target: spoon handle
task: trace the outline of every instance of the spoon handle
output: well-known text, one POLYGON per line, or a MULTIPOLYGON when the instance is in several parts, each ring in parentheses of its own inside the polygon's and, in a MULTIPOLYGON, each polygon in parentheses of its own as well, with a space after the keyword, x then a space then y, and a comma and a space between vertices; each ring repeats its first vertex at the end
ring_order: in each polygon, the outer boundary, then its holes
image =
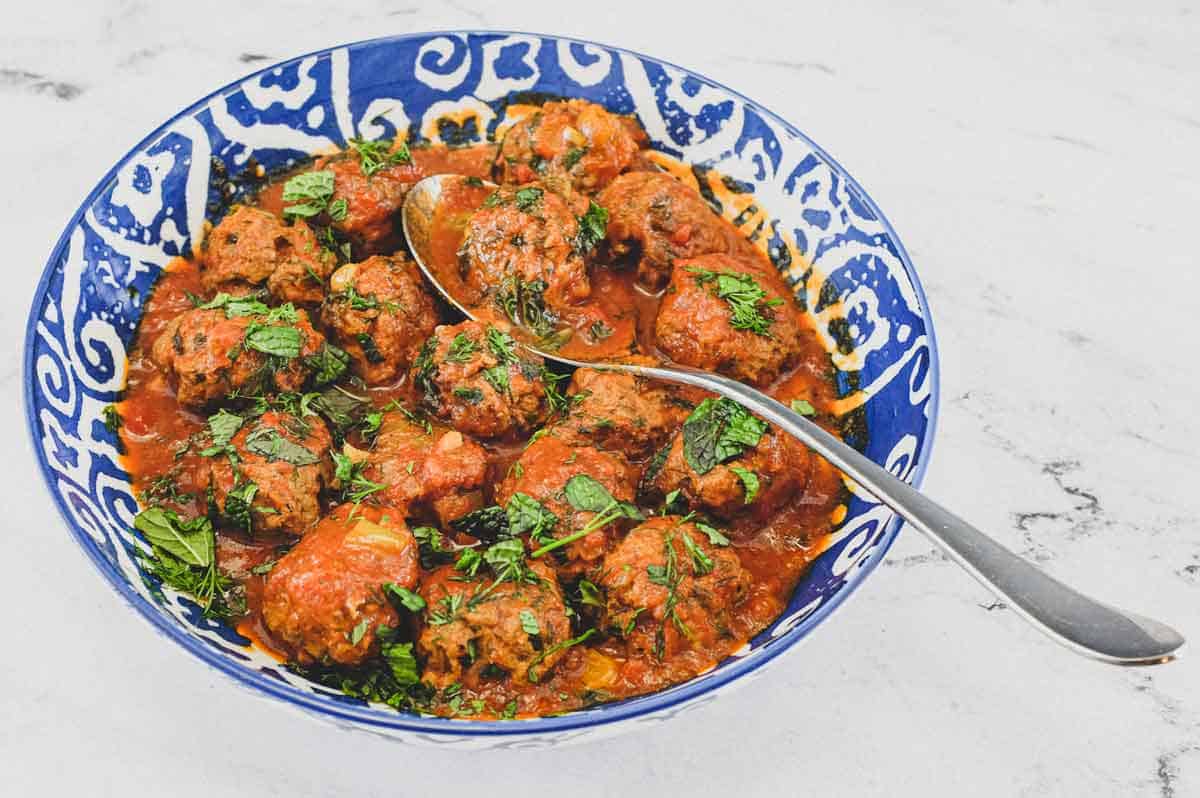
POLYGON ((841 440, 779 402, 739 382, 706 372, 679 367, 665 368, 622 364, 617 367, 651 378, 693 385, 730 398, 794 436, 835 466, 936 543, 950 557, 1021 616, 1056 641, 1081 654, 1115 664, 1138 665, 1166 663, 1185 640, 1177 631, 1161 623, 1102 604, 1059 582, 890 473, 841 440))

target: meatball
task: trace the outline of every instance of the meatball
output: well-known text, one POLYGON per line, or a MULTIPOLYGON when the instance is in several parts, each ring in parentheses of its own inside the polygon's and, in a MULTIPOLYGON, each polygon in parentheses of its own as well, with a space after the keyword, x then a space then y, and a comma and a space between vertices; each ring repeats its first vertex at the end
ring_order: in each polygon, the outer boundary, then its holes
POLYGON ((322 309, 322 320, 330 329, 332 337, 351 357, 355 370, 369 385, 387 384, 407 370, 424 340, 432 333, 438 321, 433 300, 425 288, 414 264, 402 256, 373 256, 362 262, 344 265, 336 271, 330 281, 330 292, 322 309))
POLYGON ((504 136, 497 161, 498 181, 508 183, 527 183, 543 177, 565 179, 576 191, 591 192, 599 190, 632 165, 639 150, 646 142, 645 133, 633 118, 616 116, 600 106, 585 100, 545 103, 540 110, 513 125, 504 136))
POLYGON ((417 182, 428 175, 445 173, 481 177, 488 177, 495 147, 448 148, 443 146, 415 147, 407 150, 407 159, 402 154, 402 145, 381 141, 355 145, 350 150, 318 161, 314 168, 334 172, 334 190, 330 203, 346 202, 346 215, 332 224, 333 229, 351 243, 353 252, 359 256, 394 252, 403 245, 399 214, 409 189, 417 182))
POLYGON ((506 677, 513 686, 539 681, 567 653, 561 644, 570 639, 571 630, 563 597, 553 572, 539 562, 522 567, 527 574, 497 582, 490 574, 469 577, 448 565, 427 576, 420 591, 426 603, 423 627, 415 647, 424 660, 423 680, 442 690, 458 682, 473 690, 484 680, 506 677))
POLYGON ((430 510, 443 525, 481 507, 483 503, 482 489, 487 476, 489 461, 488 453, 475 441, 459 432, 420 423, 402 410, 384 414, 365 473, 367 478, 387 486, 379 495, 386 503, 405 508, 417 507, 430 510))
POLYGON ((752 245, 727 221, 716 214, 697 191, 665 173, 641 171, 621 175, 597 197, 598 203, 608 211, 607 239, 609 256, 616 260, 636 259, 638 282, 653 291, 659 290, 669 281, 673 260, 713 253, 741 254, 750 257, 760 257, 752 245))
POLYGON ((391 507, 342 505, 321 521, 290 551, 281 558, 267 575, 262 600, 262 617, 269 631, 292 651, 292 658, 300 663, 331 662, 351 666, 362 662, 377 651, 377 631, 380 626, 397 627, 399 616, 383 593, 382 586, 391 583, 408 590, 414 587, 419 576, 418 545, 404 522, 403 512, 391 507))
POLYGON ((300 419, 288 414, 271 411, 244 423, 228 444, 237 457, 218 455, 210 459, 212 501, 229 523, 242 526, 251 532, 279 532, 299 535, 318 520, 320 514, 319 493, 330 478, 330 457, 331 435, 322 421, 314 416, 300 419))
POLYGON ((767 520, 809 482, 814 456, 794 438, 757 419, 728 399, 707 399, 696 408, 666 449, 661 464, 652 463, 648 470, 649 484, 663 495, 677 489, 693 509, 702 509, 724 519, 748 518, 760 523, 767 520), (720 460, 704 451, 704 444, 714 442, 735 453, 720 460))
POLYGON ((231 316, 221 308, 195 308, 184 312, 170 322, 152 346, 151 359, 171 379, 179 403, 196 408, 224 399, 235 391, 245 395, 266 391, 295 391, 300 389, 315 371, 322 372, 324 381, 331 381, 344 369, 343 354, 327 346, 323 335, 313 328, 305 311, 284 307, 267 314, 231 316))
POLYGON ((691 409, 691 405, 676 398, 674 392, 666 386, 625 373, 582 368, 574 373, 567 394, 572 400, 567 417, 553 427, 555 434, 566 439, 577 439, 602 449, 616 451, 633 460, 645 459, 661 448, 691 409))
POLYGON ((792 296, 779 278, 762 267, 760 261, 724 255, 708 255, 676 262, 670 285, 661 302, 655 325, 656 342, 659 348, 677 363, 718 372, 759 387, 770 384, 799 359, 802 351, 802 321, 792 296))
POLYGON ((304 223, 289 225, 271 213, 247 206, 237 206, 213 229, 203 242, 198 263, 204 286, 210 291, 228 291, 236 294, 264 284, 272 295, 282 301, 305 303, 319 303, 324 295, 324 283, 336 263, 336 256, 320 246, 312 230, 304 223))
POLYGON ((459 252, 459 269, 468 291, 475 295, 477 304, 490 299, 514 318, 519 314, 524 323, 536 336, 554 333, 559 320, 591 295, 591 285, 586 265, 578 250, 580 228, 578 218, 587 212, 587 202, 576 208, 579 198, 567 199, 539 185, 499 187, 468 220, 459 252))
POLYGON ((747 596, 753 579, 731 549, 711 543, 708 534, 695 524, 676 516, 658 516, 632 530, 605 558, 600 583, 606 594, 603 626, 627 641, 630 651, 664 660, 690 650, 704 654, 721 640, 732 638, 730 611, 747 596))
MULTIPOLYGON (((522 494, 538 502, 558 519, 553 528, 536 539, 531 535, 526 546, 533 551, 550 542, 584 530, 598 513, 578 509, 571 504, 564 490, 568 481, 577 475, 585 475, 593 479, 618 501, 633 503, 637 485, 637 472, 619 453, 602 451, 593 447, 566 441, 553 434, 543 434, 528 446, 496 489, 496 501, 506 506, 515 494, 522 494)), ((544 555, 564 576, 577 575, 598 563, 618 534, 623 518, 618 518, 583 537, 544 555)))
POLYGON ((483 438, 494 438, 527 433, 544 421, 549 414, 551 397, 558 397, 550 376, 546 373, 541 359, 519 350, 513 338, 499 328, 469 320, 456 325, 438 327, 422 348, 412 367, 411 376, 423 407, 435 417, 447 422, 457 430, 483 438))

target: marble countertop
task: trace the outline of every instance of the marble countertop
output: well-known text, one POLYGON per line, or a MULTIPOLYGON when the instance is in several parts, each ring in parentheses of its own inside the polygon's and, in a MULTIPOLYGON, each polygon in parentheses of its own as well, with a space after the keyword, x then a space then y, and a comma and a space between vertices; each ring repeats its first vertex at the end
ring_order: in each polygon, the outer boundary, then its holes
POLYGON ((0 143, 7 154, 0 228, 14 285, 0 295, 11 360, 0 371, 9 446, 0 501, 8 536, 0 598, 4 621, 0 782, 8 795, 351 795, 521 793, 588 795, 1049 795, 1180 796, 1200 794, 1200 662, 1192 652, 1168 667, 1124 670, 1083 660, 1046 641, 910 530, 848 606, 761 678, 676 722, 591 745, 524 756, 415 749, 334 730, 247 694, 155 635, 104 584, 68 537, 33 466, 21 402, 20 350, 29 299, 47 253, 83 194, 131 144, 183 105, 265 62, 346 40, 454 26, 541 30, 585 37, 655 54, 741 89, 807 131, 865 184, 900 232, 924 280, 942 348, 942 416, 926 490, 1059 577, 1111 602, 1163 619, 1200 640, 1200 382, 1193 319, 1200 307, 1195 234, 1200 195, 1200 10, 1183 3, 1014 2, 890 4, 763 2, 709 21, 694 3, 681 16, 656 3, 628 4, 630 25, 607 4, 322 2, 167 4, 45 0, 6 7, 0 40, 0 143))

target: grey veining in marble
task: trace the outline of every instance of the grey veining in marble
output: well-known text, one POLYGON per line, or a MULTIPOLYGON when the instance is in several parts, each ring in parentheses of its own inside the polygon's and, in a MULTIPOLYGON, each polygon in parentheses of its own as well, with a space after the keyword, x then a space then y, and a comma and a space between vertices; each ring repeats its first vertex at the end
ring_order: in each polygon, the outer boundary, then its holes
POLYGON ((456 756, 339 732, 244 693, 158 638, 117 599, 74 548, 34 472, 20 402, 19 354, 29 297, 48 251, 82 196, 128 146, 184 104, 264 63, 337 42, 415 30, 485 26, 565 33, 653 53, 738 88, 799 125, 861 180, 896 225, 926 284, 942 349, 942 417, 926 490, 1079 589, 1171 623, 1200 640, 1200 375, 1194 319, 1200 309, 1200 267, 1195 233, 1200 187, 1200 9, 1186 3, 1053 2, 872 4, 769 2, 711 18, 697 4, 379 3, 163 3, 5 3, 0 32, 0 137, 6 157, 0 228, 10 286, 0 297, 11 359, 0 371, 9 455, 0 507, 7 522, 0 673, 5 723, 0 726, 0 784, 7 795, 460 795, 472 790, 583 795, 1011 795, 1200 796, 1200 667, 1191 652, 1169 667, 1124 671, 1078 658, 1043 639, 914 534, 906 534, 853 601, 762 678, 674 722, 631 736, 549 754, 456 756))

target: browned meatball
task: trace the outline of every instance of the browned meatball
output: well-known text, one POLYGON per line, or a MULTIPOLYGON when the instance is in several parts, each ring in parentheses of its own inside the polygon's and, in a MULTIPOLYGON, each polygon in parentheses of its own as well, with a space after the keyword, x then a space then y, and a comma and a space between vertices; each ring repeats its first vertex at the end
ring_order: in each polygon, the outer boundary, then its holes
MULTIPOLYGON (((617 501, 632 503, 636 495, 637 472, 619 453, 603 451, 575 442, 568 442, 551 433, 540 436, 528 446, 496 489, 496 501, 505 507, 516 493, 522 494, 538 502, 558 519, 553 528, 536 539, 531 537, 525 542, 531 552, 553 541, 584 530, 596 516, 596 512, 578 509, 571 504, 565 491, 568 481, 577 475, 586 475, 596 481, 617 501)), ((619 517, 577 540, 543 556, 563 575, 575 575, 593 566, 602 558, 625 523, 625 517, 619 517)))
POLYGON ((676 262, 669 288, 661 301, 655 325, 656 343, 661 350, 678 363, 718 372, 759 387, 767 386, 799 359, 802 349, 802 321, 792 296, 778 277, 760 266, 760 261, 725 255, 709 255, 676 262))
POLYGON ((621 175, 597 197, 598 203, 608 211, 607 241, 610 256, 616 260, 636 259, 638 282, 656 292, 668 282, 675 258, 688 258, 711 253, 743 254, 749 257, 760 257, 752 245, 727 221, 715 213, 698 192, 666 173, 639 171, 621 175))
POLYGON ((570 639, 571 631, 562 594, 552 571, 538 562, 525 566, 527 576, 498 582, 485 571, 471 578, 447 565, 435 571, 424 580, 420 592, 425 601, 424 626, 415 645, 425 663, 423 680, 442 690, 455 682, 474 690, 487 679, 507 678, 510 684, 519 685, 541 680, 566 652, 558 645, 570 639))
POLYGON ((374 256, 360 263, 345 264, 335 272, 330 281, 330 292, 322 309, 322 320, 328 326, 335 341, 351 356, 355 371, 370 385, 388 384, 407 370, 421 345, 432 332, 438 321, 433 301, 423 284, 414 264, 402 256, 374 256))
POLYGON ((385 142, 370 142, 365 145, 369 166, 364 170, 364 160, 354 148, 318 161, 313 168, 333 172, 335 189, 330 203, 346 202, 346 215, 333 223, 333 228, 352 244, 353 252, 359 256, 394 252, 403 245, 399 213, 409 189, 422 178, 435 174, 458 174, 483 178, 489 177, 495 146, 456 148, 438 146, 409 148, 407 159, 400 155, 388 156, 393 152, 401 152, 401 146, 385 142))
POLYGON ((754 417, 728 399, 709 399, 699 405, 672 441, 661 464, 651 463, 651 484, 663 494, 678 490, 693 509, 706 511, 725 519, 744 517, 760 522, 768 520, 808 482, 812 468, 813 454, 795 439, 754 417), (733 454, 722 458, 711 454, 711 446, 717 440, 733 454))
POLYGON ((290 649, 293 658, 301 663, 330 662, 348 665, 359 664, 375 652, 379 626, 397 627, 398 616, 381 589, 388 582, 406 589, 413 588, 419 576, 418 546, 398 509, 365 505, 340 505, 279 560, 267 576, 262 601, 262 616, 269 630, 290 649))
POLYGON ((237 206, 231 210, 203 241, 198 265, 207 290, 240 293, 265 283, 271 295, 282 301, 305 303, 319 303, 324 295, 324 282, 336 263, 336 256, 320 246, 312 230, 304 223, 289 225, 271 213, 247 206, 237 206))
POLYGON ((591 295, 591 285, 586 265, 579 251, 579 217, 588 211, 586 200, 579 208, 578 197, 569 201, 540 185, 532 184, 521 187, 505 186, 494 192, 468 220, 459 252, 459 269, 467 287, 475 296, 477 304, 492 300, 512 317, 520 312, 527 326, 538 336, 553 332, 559 320, 591 295))
POLYGON ((612 114, 600 106, 585 100, 574 100, 546 103, 541 109, 513 125, 504 136, 497 162, 498 180, 507 183, 526 183, 543 178, 565 177, 576 191, 593 192, 602 188, 631 165, 646 140, 645 133, 634 119, 612 114))
POLYGON ((677 516, 656 516, 631 531, 605 558, 600 583, 607 593, 603 625, 613 633, 626 639, 632 652, 667 659, 689 650, 709 655, 719 641, 732 638, 730 611, 746 597, 753 579, 730 548, 712 544, 705 530, 677 516))
POLYGON ((211 459, 212 500, 228 522, 254 532, 281 532, 299 535, 318 520, 320 514, 319 493, 330 478, 330 434, 322 421, 315 416, 300 419, 288 414, 270 411, 257 418, 245 421, 229 443, 236 457, 217 455, 211 459))
POLYGON ((477 442, 457 431, 416 422, 404 411, 385 412, 365 473, 368 478, 387 487, 379 494, 386 503, 405 508, 427 508, 444 524, 481 507, 483 503, 482 489, 487 476, 489 461, 488 454, 477 442))
POLYGON ((301 388, 314 372, 339 365, 338 354, 326 346, 324 336, 313 328, 304 310, 275 309, 274 315, 257 314, 228 317, 226 310, 196 308, 184 312, 169 323, 152 347, 151 359, 171 380, 179 402, 185 406, 198 407, 224 399, 236 391, 249 395, 262 391, 295 391, 301 388))
POLYGON ((675 397, 674 392, 665 385, 623 373, 581 368, 574 373, 568 391, 571 401, 568 416, 554 427, 555 434, 565 439, 578 439, 602 449, 619 452, 633 460, 645 459, 662 447, 691 410, 691 405, 675 397))
POLYGON ((423 406, 436 418, 446 421, 457 430, 483 438, 494 438, 527 433, 544 421, 550 412, 548 380, 541 359, 518 349, 510 336, 498 328, 478 322, 469 321, 455 325, 438 327, 422 348, 412 367, 411 376, 423 406))

